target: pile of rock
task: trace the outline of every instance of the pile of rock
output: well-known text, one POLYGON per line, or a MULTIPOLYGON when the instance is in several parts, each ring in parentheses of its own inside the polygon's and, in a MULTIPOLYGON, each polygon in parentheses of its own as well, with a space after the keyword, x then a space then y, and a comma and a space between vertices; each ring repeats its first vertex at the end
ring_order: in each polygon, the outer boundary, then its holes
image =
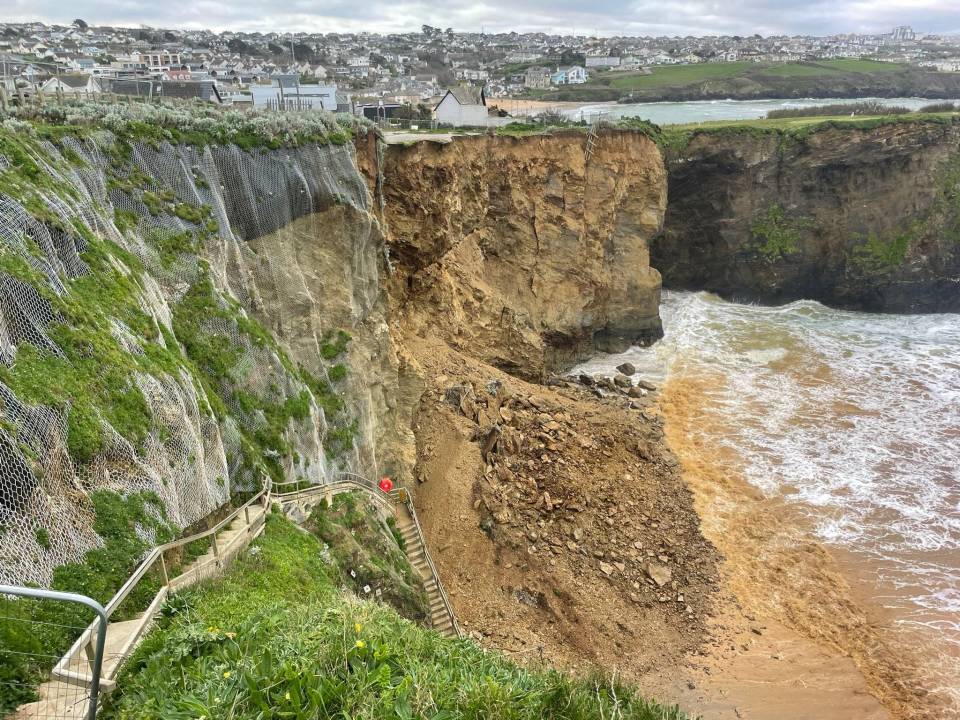
MULTIPOLYGON (((468 382, 446 388, 444 400, 477 425, 473 437, 486 464, 475 502, 483 528, 498 545, 510 548, 522 559, 520 566, 535 565, 550 574, 563 566, 578 576, 586 574, 613 584, 634 603, 651 606, 669 602, 675 609, 671 613, 692 621, 702 608, 691 599, 714 579, 711 553, 704 553, 693 513, 678 513, 678 504, 656 479, 668 476, 676 467, 675 459, 662 453, 660 423, 623 423, 623 434, 595 428, 585 418, 570 414, 561 400, 542 395, 517 393, 499 381, 480 387, 468 382)), ((648 389, 630 380, 636 369, 623 365, 617 378, 601 378, 602 387, 621 388, 618 397, 647 398, 648 389)))
POLYGON ((603 399, 622 397, 629 399, 628 407, 635 410, 643 410, 651 404, 651 394, 657 390, 656 385, 642 378, 634 377, 637 373, 636 367, 628 361, 616 367, 617 374, 610 376, 596 376, 584 373, 566 378, 587 388, 597 397, 603 399))

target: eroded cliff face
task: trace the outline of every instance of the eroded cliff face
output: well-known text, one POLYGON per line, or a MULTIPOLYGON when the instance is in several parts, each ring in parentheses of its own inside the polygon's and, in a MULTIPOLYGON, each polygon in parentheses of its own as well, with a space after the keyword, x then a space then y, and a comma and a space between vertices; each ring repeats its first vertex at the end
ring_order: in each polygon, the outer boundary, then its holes
POLYGON ((709 290, 730 298, 778 303, 804 298, 857 309, 904 312, 946 311, 960 309, 960 123, 912 121, 884 124, 868 129, 832 125, 803 135, 741 129, 694 133, 682 148, 668 151, 669 202, 663 234, 653 242, 652 262, 662 273, 667 288, 709 290))
POLYGON ((636 131, 604 131, 595 139, 588 157, 583 132, 519 138, 484 136, 460 137, 448 144, 421 142, 408 146, 388 146, 379 156, 368 146, 363 163, 375 192, 381 197, 392 267, 388 287, 398 319, 417 334, 433 334, 478 359, 523 377, 536 378, 551 370, 567 366, 598 350, 617 350, 656 339, 662 333, 659 315, 660 275, 649 263, 648 241, 661 229, 666 202, 665 172, 660 152, 652 141, 636 131))

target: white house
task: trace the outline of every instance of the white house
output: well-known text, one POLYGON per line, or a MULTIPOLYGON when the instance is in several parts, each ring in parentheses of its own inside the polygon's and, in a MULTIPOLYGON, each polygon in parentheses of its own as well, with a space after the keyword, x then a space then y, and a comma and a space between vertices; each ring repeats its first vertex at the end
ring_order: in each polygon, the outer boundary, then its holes
POLYGON ((587 82, 587 73, 586 69, 580 66, 567 66, 565 67, 558 67, 557 71, 551 76, 552 83, 556 85, 571 84, 582 84, 587 82))
POLYGON ((40 92, 46 96, 54 96, 61 94, 67 96, 100 94, 101 88, 99 80, 91 75, 61 75, 63 76, 49 78, 40 88, 40 92))
POLYGON ((455 126, 486 126, 488 114, 484 89, 475 87, 459 87, 448 90, 433 110, 438 123, 455 126))

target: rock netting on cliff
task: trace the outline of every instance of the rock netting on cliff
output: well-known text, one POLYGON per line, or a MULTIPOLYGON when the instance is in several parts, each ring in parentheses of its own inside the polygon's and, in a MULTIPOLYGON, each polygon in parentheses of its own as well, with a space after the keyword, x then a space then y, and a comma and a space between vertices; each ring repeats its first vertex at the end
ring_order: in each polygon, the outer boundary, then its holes
MULTIPOLYGON (((139 493, 159 501, 147 506, 174 526, 187 527, 238 493, 260 487, 266 478, 319 481, 331 464, 359 468, 366 462, 353 438, 369 428, 345 407, 343 394, 353 382, 343 361, 355 351, 348 329, 367 320, 378 300, 379 242, 352 144, 247 151, 231 145, 172 144, 87 128, 36 131, 28 124, 9 121, 0 131, 0 438, 0 582, 49 584, 55 567, 82 560, 85 552, 102 544, 90 499, 96 492, 139 493), (287 346, 283 332, 300 310, 276 305, 279 283, 288 295, 296 261, 287 242, 264 243, 296 224, 314 246, 338 234, 324 224, 338 215, 351 215, 350 250, 330 241, 327 252, 341 261, 329 283, 331 299, 309 296, 314 317, 310 332, 297 332, 298 347, 287 346), (358 226, 367 231, 369 246, 356 242, 358 226)), ((138 527, 135 532, 152 543, 151 530, 138 527)))

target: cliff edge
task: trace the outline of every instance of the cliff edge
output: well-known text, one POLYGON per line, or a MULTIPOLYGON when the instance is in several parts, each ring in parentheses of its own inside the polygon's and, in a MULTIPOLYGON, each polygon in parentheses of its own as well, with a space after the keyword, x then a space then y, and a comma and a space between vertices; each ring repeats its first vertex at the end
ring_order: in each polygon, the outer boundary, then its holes
POLYGON ((663 233, 653 242, 652 260, 669 288, 712 291, 732 299, 779 303, 812 298, 835 306, 872 311, 915 312, 949 312, 960 306, 960 121, 938 118, 834 123, 791 130, 761 129, 748 125, 694 131, 667 145, 665 154, 669 175, 669 203, 663 233))

